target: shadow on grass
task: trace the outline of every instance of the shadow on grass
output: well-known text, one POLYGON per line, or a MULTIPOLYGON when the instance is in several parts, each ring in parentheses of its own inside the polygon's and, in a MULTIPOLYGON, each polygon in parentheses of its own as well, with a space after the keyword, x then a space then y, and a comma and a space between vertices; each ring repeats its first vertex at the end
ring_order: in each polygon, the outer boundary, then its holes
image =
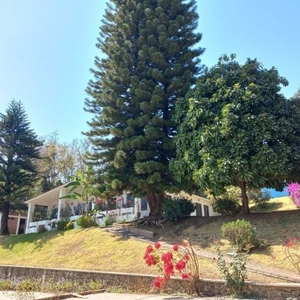
POLYGON ((60 231, 57 230, 53 231, 48 231, 40 233, 35 233, 23 234, 17 235, 5 236, 1 238, 1 246, 6 249, 10 250, 19 245, 31 243, 35 245, 33 251, 43 248, 44 245, 50 240, 60 235, 64 235, 64 231, 60 231))

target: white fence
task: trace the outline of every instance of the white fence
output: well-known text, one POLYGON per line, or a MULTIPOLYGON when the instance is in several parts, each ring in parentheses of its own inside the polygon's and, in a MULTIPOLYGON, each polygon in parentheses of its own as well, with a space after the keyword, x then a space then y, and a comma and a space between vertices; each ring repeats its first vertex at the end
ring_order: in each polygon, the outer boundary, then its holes
MULTIPOLYGON (((97 212, 95 216, 95 220, 98 226, 104 227, 107 219, 113 222, 113 223, 130 222, 138 218, 138 214, 134 206, 129 208, 121 208, 112 210, 102 211, 97 212)), ((56 225, 57 219, 53 219, 51 220, 44 220, 27 223, 26 233, 34 233, 38 232, 46 227, 46 230, 56 230, 56 225)), ((74 228, 78 227, 76 221, 81 215, 70 216, 70 220, 74 223, 74 228)), ((148 210, 142 210, 139 217, 143 217, 148 215, 148 210)))

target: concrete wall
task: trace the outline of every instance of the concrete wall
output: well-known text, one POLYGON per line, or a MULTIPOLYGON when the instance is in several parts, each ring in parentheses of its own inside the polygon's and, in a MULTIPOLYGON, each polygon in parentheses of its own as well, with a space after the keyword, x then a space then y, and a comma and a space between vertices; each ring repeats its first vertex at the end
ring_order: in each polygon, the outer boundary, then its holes
MULTIPOLYGON (((113 287, 119 287, 129 292, 144 293, 156 293, 153 287, 152 283, 155 276, 136 274, 89 271, 83 271, 64 269, 56 269, 14 266, 10 266, 0 265, 0 280, 10 280, 14 282, 19 282, 26 279, 31 279, 42 283, 50 280, 59 282, 70 281, 83 283, 87 283, 92 280, 102 282, 104 288, 113 287)), ((252 297, 259 297, 268 300, 286 300, 289 296, 300 300, 300 284, 292 283, 268 284, 262 284, 246 282, 245 292, 252 297)), ((203 279, 197 283, 199 289, 203 295, 210 296, 222 296, 231 294, 226 288, 223 280, 207 280, 203 279)), ((167 288, 164 292, 171 293, 177 292, 188 293, 190 288, 188 282, 177 279, 173 279, 168 283, 167 288)))

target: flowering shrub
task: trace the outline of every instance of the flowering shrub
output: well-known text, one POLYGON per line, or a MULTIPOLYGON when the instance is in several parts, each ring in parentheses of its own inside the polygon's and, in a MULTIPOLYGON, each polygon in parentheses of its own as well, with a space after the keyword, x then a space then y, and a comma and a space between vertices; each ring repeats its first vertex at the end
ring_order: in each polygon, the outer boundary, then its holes
POLYGON ((299 246, 299 242, 296 237, 291 237, 290 239, 285 246, 285 260, 287 259, 297 271, 299 275, 300 273, 300 259, 299 246))
POLYGON ((190 242, 185 240, 182 245, 174 244, 171 250, 162 249, 161 245, 158 241, 153 245, 148 245, 145 252, 144 257, 145 263, 149 266, 155 266, 158 268, 158 272, 162 274, 156 277, 153 283, 154 287, 158 289, 163 289, 166 285, 171 276, 178 277, 182 279, 190 282, 190 286, 195 293, 200 294, 197 285, 199 278, 199 265, 197 255, 196 255, 190 242))
POLYGON ((290 196, 291 197, 295 204, 299 209, 300 205, 300 187, 299 183, 289 183, 287 186, 287 191, 289 192, 290 196))

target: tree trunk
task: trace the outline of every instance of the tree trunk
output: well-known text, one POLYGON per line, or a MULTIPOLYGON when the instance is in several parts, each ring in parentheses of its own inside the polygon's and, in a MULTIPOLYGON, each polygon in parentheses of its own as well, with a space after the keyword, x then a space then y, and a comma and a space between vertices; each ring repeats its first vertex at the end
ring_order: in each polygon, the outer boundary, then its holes
POLYGON ((9 235, 8 226, 8 221, 9 209, 10 205, 9 201, 4 201, 3 204, 2 211, 1 224, 1 228, 0 235, 9 235))
POLYGON ((163 193, 156 194, 151 190, 149 191, 148 191, 146 196, 149 207, 150 208, 149 217, 159 220, 162 216, 162 207, 164 195, 163 193))
POLYGON ((250 213, 249 206, 249 201, 246 191, 246 182, 240 182, 239 185, 241 189, 242 195, 242 201, 244 213, 248 214, 250 213))

